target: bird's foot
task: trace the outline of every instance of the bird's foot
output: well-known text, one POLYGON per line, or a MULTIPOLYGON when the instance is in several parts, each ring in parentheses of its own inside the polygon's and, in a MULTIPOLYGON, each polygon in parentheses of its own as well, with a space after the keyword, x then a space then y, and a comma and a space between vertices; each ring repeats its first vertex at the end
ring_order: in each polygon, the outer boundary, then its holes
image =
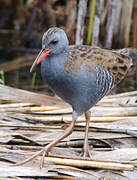
POLYGON ((84 157, 85 159, 85 157, 92 158, 92 156, 89 150, 89 148, 84 148, 80 155, 80 157, 84 157))
POLYGON ((37 152, 30 157, 24 160, 23 162, 17 163, 11 166, 21 166, 35 159, 39 156, 42 155, 41 157, 40 164, 40 168, 42 168, 44 164, 44 157, 47 156, 48 156, 49 148, 48 144, 47 146, 46 146, 41 150, 37 152))
POLYGON ((32 160, 41 155, 42 155, 40 162, 40 168, 42 168, 44 164, 44 158, 47 154, 48 156, 48 153, 51 149, 52 148, 58 143, 65 138, 71 134, 74 126, 75 124, 75 122, 78 117, 77 113, 75 112, 73 112, 72 121, 70 125, 65 131, 65 133, 63 135, 56 139, 52 142, 46 146, 41 150, 36 153, 29 158, 20 163, 16 163, 16 164, 12 166, 21 166, 27 163, 28 162, 32 161, 32 160))

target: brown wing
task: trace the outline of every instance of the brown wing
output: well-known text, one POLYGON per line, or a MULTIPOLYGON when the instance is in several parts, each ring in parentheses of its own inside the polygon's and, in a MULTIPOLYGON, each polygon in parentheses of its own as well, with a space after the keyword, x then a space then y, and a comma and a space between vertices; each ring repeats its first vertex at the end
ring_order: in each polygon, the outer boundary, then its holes
POLYGON ((112 50, 104 49, 97 47, 93 47, 84 45, 80 45, 78 46, 70 46, 69 49, 69 53, 67 62, 65 67, 67 72, 72 72, 77 70, 83 63, 88 62, 94 64, 100 65, 101 66, 105 69, 109 70, 112 74, 113 75, 115 84, 119 83, 124 77, 126 74, 132 63, 132 59, 119 50, 118 51, 112 50))

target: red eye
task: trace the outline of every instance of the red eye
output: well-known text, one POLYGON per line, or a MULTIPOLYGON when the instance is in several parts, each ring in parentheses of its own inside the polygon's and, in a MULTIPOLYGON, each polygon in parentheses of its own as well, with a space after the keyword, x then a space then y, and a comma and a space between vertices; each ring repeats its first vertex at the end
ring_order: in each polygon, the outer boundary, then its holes
POLYGON ((51 40, 51 44, 55 44, 54 45, 58 43, 58 41, 57 40, 53 40, 52 42, 51 40))

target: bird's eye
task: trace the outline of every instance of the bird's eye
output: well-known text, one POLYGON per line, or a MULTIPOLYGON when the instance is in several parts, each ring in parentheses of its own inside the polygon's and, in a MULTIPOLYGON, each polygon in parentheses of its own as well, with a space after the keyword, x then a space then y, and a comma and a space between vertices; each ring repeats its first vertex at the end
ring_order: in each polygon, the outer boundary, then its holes
POLYGON ((59 42, 57 40, 53 40, 52 42, 51 40, 51 44, 55 45, 59 42))

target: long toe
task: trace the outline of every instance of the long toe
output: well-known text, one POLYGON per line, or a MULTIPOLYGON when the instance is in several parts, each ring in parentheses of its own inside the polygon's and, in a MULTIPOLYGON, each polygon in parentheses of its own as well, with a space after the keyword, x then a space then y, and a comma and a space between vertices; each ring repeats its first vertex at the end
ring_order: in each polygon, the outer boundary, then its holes
POLYGON ((44 157, 48 155, 48 146, 45 147, 41 150, 37 152, 30 157, 19 163, 17 163, 11 166, 22 166, 29 162, 30 162, 35 159, 41 155, 42 155, 40 162, 40 168, 42 168, 44 164, 44 157))
POLYGON ((19 163, 17 163, 11 166, 22 166, 29 162, 30 162, 35 159, 43 153, 43 150, 41 150, 37 152, 30 157, 19 163))
POLYGON ((40 169, 42 169, 44 165, 44 160, 45 156, 48 156, 48 148, 46 147, 44 147, 43 150, 40 162, 40 169))
POLYGON ((87 157, 92 159, 92 156, 90 152, 89 148, 85 149, 84 148, 80 155, 80 157, 85 157, 83 158, 87 157))

